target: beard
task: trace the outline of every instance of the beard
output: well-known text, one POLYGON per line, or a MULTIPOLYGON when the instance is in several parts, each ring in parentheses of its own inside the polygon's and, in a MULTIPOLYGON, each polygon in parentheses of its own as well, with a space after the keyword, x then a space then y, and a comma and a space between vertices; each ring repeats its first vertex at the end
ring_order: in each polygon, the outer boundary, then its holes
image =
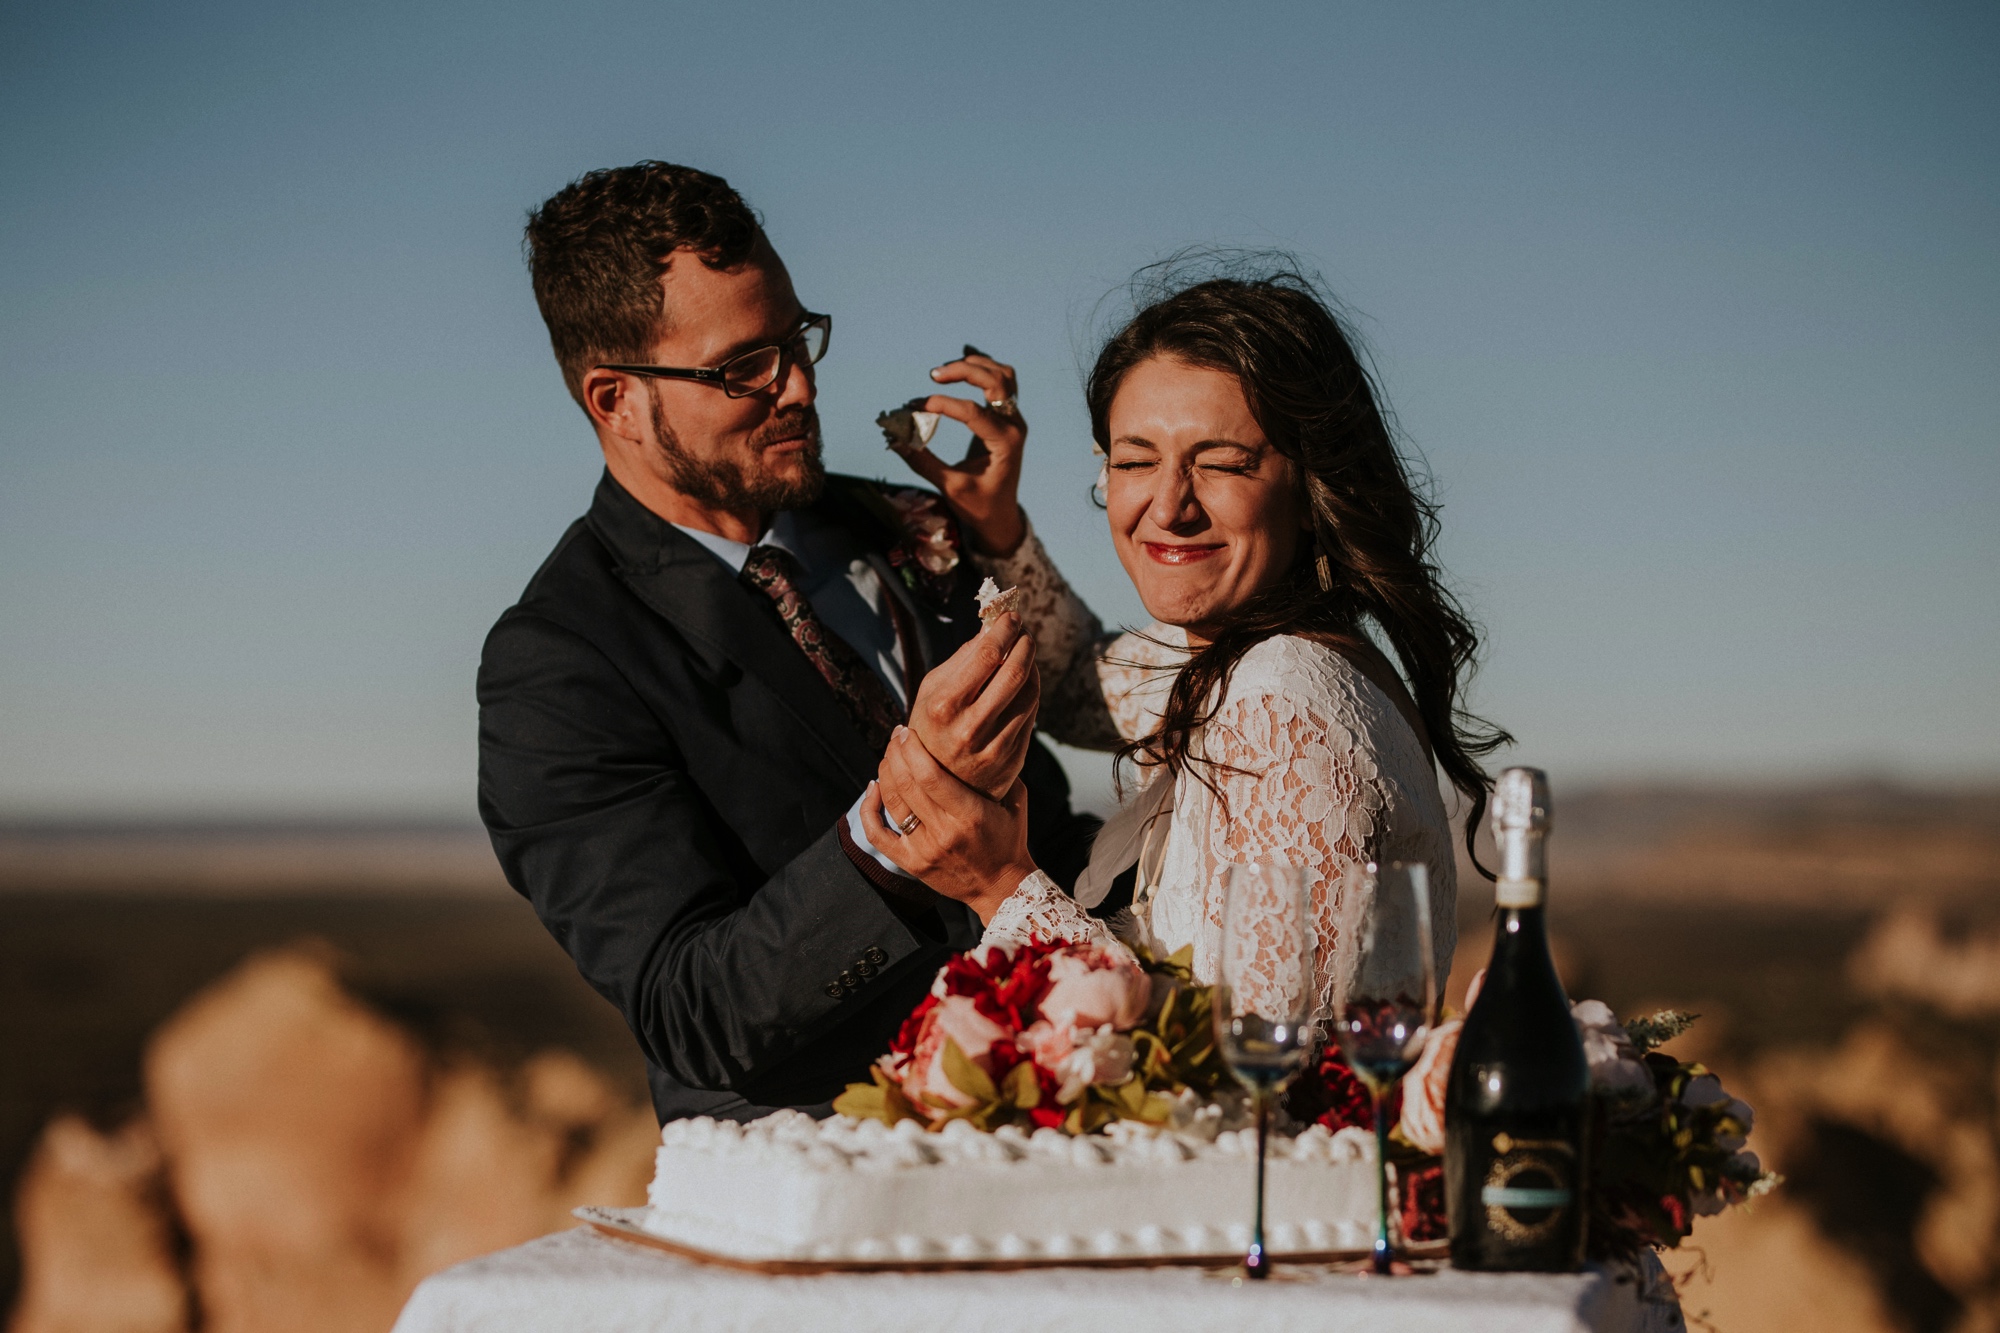
POLYGON ((700 460, 686 450, 670 427, 655 396, 651 408, 652 423, 670 481, 681 493, 709 507, 720 509, 752 509, 766 513, 803 508, 817 501, 823 489, 825 478, 816 408, 809 406, 792 409, 773 417, 750 438, 744 457, 726 456, 700 460), (803 432, 809 439, 809 447, 791 456, 799 461, 796 475, 782 475, 765 466, 765 449, 778 440, 798 437, 803 432))

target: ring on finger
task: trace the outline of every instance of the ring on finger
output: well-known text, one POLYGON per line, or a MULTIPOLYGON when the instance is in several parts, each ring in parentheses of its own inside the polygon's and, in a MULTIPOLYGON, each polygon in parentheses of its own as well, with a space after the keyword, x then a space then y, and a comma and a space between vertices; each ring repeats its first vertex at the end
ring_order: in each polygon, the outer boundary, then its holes
POLYGON ((1019 413, 1017 396, 1011 394, 1002 398, 989 400, 986 405, 989 411, 1003 417, 1017 417, 1019 413))
POLYGON ((918 827, 921 821, 916 813, 912 812, 896 823, 896 829, 901 836, 908 836, 918 827))

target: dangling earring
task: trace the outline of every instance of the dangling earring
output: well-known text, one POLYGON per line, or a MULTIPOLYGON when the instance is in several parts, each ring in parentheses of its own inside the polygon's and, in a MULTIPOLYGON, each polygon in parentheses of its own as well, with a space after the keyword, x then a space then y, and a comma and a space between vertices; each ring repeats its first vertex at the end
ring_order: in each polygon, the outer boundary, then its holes
MULTIPOLYGON (((1324 550, 1316 548, 1315 569, 1319 588, 1322 593, 1330 593, 1333 589, 1333 578, 1329 559, 1324 550)), ((1317 548, 1318 544, 1316 537, 1315 544, 1317 548)))

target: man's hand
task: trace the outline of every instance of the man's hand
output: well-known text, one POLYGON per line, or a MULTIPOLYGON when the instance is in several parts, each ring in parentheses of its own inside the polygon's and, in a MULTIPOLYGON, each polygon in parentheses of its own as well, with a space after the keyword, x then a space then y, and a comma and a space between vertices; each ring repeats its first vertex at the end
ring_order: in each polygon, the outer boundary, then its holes
POLYGON ((1017 781, 1032 740, 1039 702, 1039 676, 1035 664, 1033 639, 1021 630, 1019 618, 1009 612, 983 624, 979 633, 923 678, 911 706, 909 726, 929 755, 962 782, 996 800, 1002 799, 1017 781))
POLYGON ((870 842, 902 869, 934 891, 967 905, 985 922, 1036 867, 1027 850, 1027 789, 1017 778, 1001 800, 994 800, 958 781, 933 758, 908 728, 898 728, 888 745, 877 778, 864 795, 861 815, 870 842))
POLYGON ((922 410, 947 416, 966 424, 974 434, 964 461, 950 466, 924 448, 906 457, 912 469, 941 493, 982 553, 993 556, 1011 555, 1023 539, 1026 524, 1017 498, 1027 426, 1013 403, 1019 388, 1015 371, 967 345, 963 357, 931 371, 931 378, 940 383, 964 382, 984 392, 983 404, 941 394, 923 399, 922 410))

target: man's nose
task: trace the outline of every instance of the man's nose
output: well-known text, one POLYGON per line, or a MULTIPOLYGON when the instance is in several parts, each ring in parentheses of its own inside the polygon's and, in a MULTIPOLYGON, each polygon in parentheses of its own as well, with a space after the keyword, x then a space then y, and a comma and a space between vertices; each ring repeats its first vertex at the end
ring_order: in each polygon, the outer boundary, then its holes
POLYGON ((787 357, 784 373, 778 382, 778 393, 773 403, 774 410, 782 410, 791 407, 812 405, 816 398, 816 381, 813 367, 799 359, 787 357))

